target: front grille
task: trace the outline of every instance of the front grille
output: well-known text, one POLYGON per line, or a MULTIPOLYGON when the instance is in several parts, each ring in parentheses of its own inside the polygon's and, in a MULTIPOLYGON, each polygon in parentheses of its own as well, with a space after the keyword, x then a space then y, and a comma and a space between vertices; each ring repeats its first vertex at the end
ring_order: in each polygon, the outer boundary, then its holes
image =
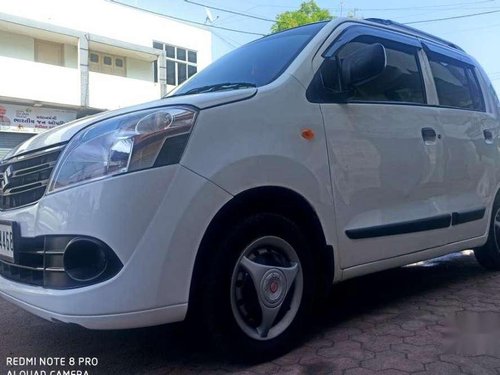
POLYGON ((26 284, 46 287, 50 286, 54 288, 64 287, 68 285, 72 287, 73 283, 69 278, 65 272, 63 262, 64 248, 72 237, 66 237, 31 238, 21 238, 18 249, 15 254, 15 262, 11 263, 0 259, 0 275, 10 280, 26 284))
POLYGON ((59 145, 50 148, 21 155, 4 161, 0 163, 0 210, 4 210, 16 208, 37 202, 44 194, 46 190, 52 171, 65 145, 59 145))
POLYGON ((44 243, 43 238, 39 240, 31 240, 29 244, 25 242, 16 254, 16 263, 10 263, 0 259, 0 275, 13 281, 19 282, 32 285, 43 286, 44 282, 44 274, 45 270, 44 261, 44 243))

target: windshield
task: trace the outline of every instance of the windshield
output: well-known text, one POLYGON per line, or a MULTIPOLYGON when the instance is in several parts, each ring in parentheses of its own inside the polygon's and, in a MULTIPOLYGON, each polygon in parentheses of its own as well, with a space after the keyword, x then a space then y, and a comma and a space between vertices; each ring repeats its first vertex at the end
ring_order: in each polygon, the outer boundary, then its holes
POLYGON ((250 87, 260 87, 273 81, 289 66, 294 59, 327 22, 321 22, 292 29, 265 37, 236 49, 214 62, 177 89, 172 92, 174 96, 198 93, 250 87))

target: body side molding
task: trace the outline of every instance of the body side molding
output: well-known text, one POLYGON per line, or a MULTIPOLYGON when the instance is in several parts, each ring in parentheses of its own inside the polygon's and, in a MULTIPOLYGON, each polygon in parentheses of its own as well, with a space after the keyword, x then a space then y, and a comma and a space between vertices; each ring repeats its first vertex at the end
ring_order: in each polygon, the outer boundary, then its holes
POLYGON ((418 232, 436 229, 441 229, 461 224, 468 223, 473 221, 480 220, 485 216, 486 208, 482 208, 460 212, 455 212, 452 214, 444 214, 431 217, 396 223, 392 223, 376 226, 361 228, 349 229, 345 231, 348 238, 353 239, 361 239, 378 237, 418 232))
POLYGON ((410 233, 450 227, 451 221, 451 214, 444 214, 426 218, 396 223, 393 223, 363 228, 349 229, 345 231, 348 238, 353 239, 360 239, 378 237, 410 233))
POLYGON ((452 225, 457 225, 466 223, 478 220, 480 220, 484 217, 486 210, 487 209, 483 207, 483 208, 476 209, 468 211, 458 212, 454 212, 452 215, 452 225))

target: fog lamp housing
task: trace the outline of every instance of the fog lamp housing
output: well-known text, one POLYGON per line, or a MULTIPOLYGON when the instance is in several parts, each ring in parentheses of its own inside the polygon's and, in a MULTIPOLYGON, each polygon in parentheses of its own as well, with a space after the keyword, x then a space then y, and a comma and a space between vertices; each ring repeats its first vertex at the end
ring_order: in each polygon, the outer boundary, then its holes
POLYGON ((77 237, 69 242, 64 252, 63 261, 65 271, 71 279, 77 282, 90 282, 99 278, 105 272, 108 265, 108 255, 104 246, 99 242, 95 240, 77 237))

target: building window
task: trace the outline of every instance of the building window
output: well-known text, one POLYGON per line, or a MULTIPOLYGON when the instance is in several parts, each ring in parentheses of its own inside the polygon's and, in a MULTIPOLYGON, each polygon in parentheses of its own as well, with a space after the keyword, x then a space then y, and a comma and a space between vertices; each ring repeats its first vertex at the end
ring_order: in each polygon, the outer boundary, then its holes
POLYGON ((101 52, 91 51, 89 54, 89 67, 90 71, 107 74, 121 76, 126 77, 126 61, 125 57, 113 55, 101 52))
POLYGON ((119 68, 123 68, 124 66, 124 60, 121 58, 115 58, 115 66, 119 68))
POLYGON ((186 59, 186 51, 185 49, 177 48, 177 59, 180 60, 185 61, 186 59))
POLYGON ((167 84, 172 85, 176 85, 176 63, 172 60, 167 60, 166 64, 167 76, 167 84))
POLYGON ((197 67, 193 65, 188 65, 188 76, 190 77, 195 74, 197 73, 197 67))
POLYGON ((191 64, 192 63, 196 64, 197 62, 197 53, 192 51, 189 51, 188 54, 188 60, 191 64))
POLYGON ((35 40, 35 61, 37 62, 54 65, 63 66, 64 64, 64 56, 63 51, 64 47, 63 44, 40 40, 35 40))
POLYGON ((175 47, 167 45, 165 45, 166 56, 169 58, 175 58, 175 47))
MULTIPOLYGON (((175 86, 180 84, 192 76, 197 73, 197 52, 159 42, 153 42, 153 48, 165 51, 166 57, 166 76, 167 84, 175 86)), ((157 73, 155 73, 156 77, 157 73)))

